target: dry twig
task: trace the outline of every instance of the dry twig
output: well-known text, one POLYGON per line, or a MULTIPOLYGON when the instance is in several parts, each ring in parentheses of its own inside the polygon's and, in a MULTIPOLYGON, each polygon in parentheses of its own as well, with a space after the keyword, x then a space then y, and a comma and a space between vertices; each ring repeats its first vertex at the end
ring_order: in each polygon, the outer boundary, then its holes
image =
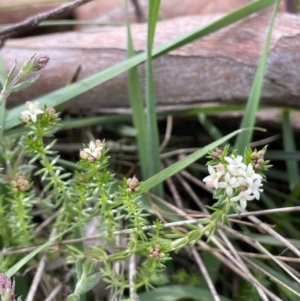
POLYGON ((80 6, 86 3, 93 1, 94 0, 78 0, 73 2, 43 13, 38 14, 32 17, 30 17, 23 21, 10 26, 0 31, 0 47, 3 46, 6 40, 17 35, 25 32, 38 26, 40 22, 47 20, 56 18, 75 9, 80 6))

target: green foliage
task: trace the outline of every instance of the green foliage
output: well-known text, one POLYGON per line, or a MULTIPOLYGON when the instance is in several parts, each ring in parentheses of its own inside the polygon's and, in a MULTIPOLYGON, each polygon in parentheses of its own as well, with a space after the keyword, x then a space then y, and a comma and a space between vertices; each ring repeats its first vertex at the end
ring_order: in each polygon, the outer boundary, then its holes
MULTIPOLYGON (((218 164, 229 166, 228 157, 235 158, 244 151, 243 164, 253 166, 257 175, 262 176, 262 182, 266 181, 265 172, 270 168, 269 161, 264 159, 267 147, 260 150, 248 148, 253 133, 255 116, 258 108, 272 29, 279 2, 274 0, 258 0, 209 24, 163 45, 152 48, 160 1, 150 1, 148 21, 148 45, 146 53, 135 55, 130 34, 130 25, 128 21, 128 60, 73 84, 41 97, 37 100, 45 107, 41 110, 35 102, 21 106, 5 112, 6 99, 10 93, 27 88, 37 80, 38 76, 26 77, 42 68, 48 58, 32 56, 22 67, 14 79, 16 63, 11 69, 6 79, 1 69, 0 123, 1 127, 1 164, 4 168, 0 181, 0 245, 2 250, 13 250, 25 247, 37 247, 26 256, 16 254, 0 256, 0 270, 10 277, 33 267, 42 252, 48 252, 52 259, 62 258, 75 266, 77 281, 69 300, 77 301, 100 281, 104 281, 122 297, 129 289, 138 292, 148 288, 152 291, 139 293, 140 300, 177 300, 181 298, 190 298, 194 300, 212 300, 211 292, 201 282, 200 274, 181 269, 169 278, 179 285, 168 285, 167 269, 172 261, 172 255, 191 245, 197 246, 202 239, 211 240, 210 245, 215 248, 214 243, 221 239, 215 235, 219 228, 232 227, 232 221, 228 216, 233 211, 240 215, 239 203, 243 210, 246 203, 234 198, 256 181, 248 182, 239 187, 232 187, 232 194, 223 174, 219 176, 216 186, 212 187, 210 181, 206 181, 208 188, 214 188, 213 197, 217 203, 207 207, 213 214, 196 219, 196 225, 189 224, 186 215, 151 199, 148 192, 151 188, 162 197, 162 183, 192 164, 196 167, 195 161, 208 154, 208 165, 216 171, 218 164), (184 116, 196 115, 214 141, 159 172, 160 168, 152 68, 152 59, 231 24, 274 3, 276 4, 265 44, 240 129, 224 137, 205 114, 209 112, 241 110, 238 106, 220 106, 172 112, 173 117, 180 114, 184 116), (102 83, 125 71, 128 72, 129 89, 138 150, 143 172, 143 182, 139 183, 136 177, 125 178, 120 182, 110 170, 109 150, 105 141, 95 140, 83 145, 79 154, 80 160, 76 163, 63 161, 54 149, 56 141, 52 135, 60 128, 72 128, 101 123, 130 121, 130 116, 110 116, 73 119, 69 121, 60 120, 53 107, 102 83), (62 243, 55 253, 52 244, 56 244, 65 239, 79 238, 80 243, 84 238, 84 228, 94 217, 100 219, 99 240, 87 250, 75 243, 66 246, 62 243), (147 63, 146 115, 144 114, 143 99, 136 66, 143 62, 147 63), (132 258, 139 255, 141 260, 132 277, 116 270, 115 266, 132 258), (42 233, 35 233, 37 216, 51 216, 51 220, 42 233), (231 152, 229 145, 220 150, 215 148, 239 134, 235 151, 231 152), (167 223, 155 218, 180 221, 182 228, 166 227, 167 223), (125 243, 118 245, 118 235, 124 236, 125 243), (24 128, 11 129, 23 122, 27 123, 24 128), (100 273, 97 264, 101 264, 100 273)), ((298 204, 299 193, 296 140, 289 122, 289 108, 283 113, 284 151, 276 154, 277 158, 287 160, 287 173, 279 173, 280 180, 287 182, 294 191, 289 195, 276 191, 277 196, 285 197, 287 206, 298 204)), ((267 265, 256 259, 255 263, 272 276, 272 287, 292 300, 299 298, 298 281, 290 280, 278 266, 267 265)), ((283 230, 296 240, 291 241, 295 247, 299 245, 298 220, 288 212, 283 219, 274 215, 267 216, 277 227, 277 231, 283 230)), ((241 279, 237 300, 261 300, 256 286, 241 279)), ((249 239, 268 244, 269 249, 283 247, 283 243, 268 235, 252 233, 245 227, 241 228, 249 239)), ((268 191, 260 198, 267 208, 276 208, 279 204, 268 191)), ((270 283, 262 273, 251 270, 255 278, 267 288, 271 287, 270 283)), ((214 286, 220 280, 219 271, 215 271, 211 278, 214 286)), ((210 250, 214 261, 219 263, 213 267, 218 270, 222 262, 215 259, 216 250, 210 250)), ((198 251, 209 269, 209 263, 205 251, 198 251)), ((238 266, 239 260, 230 258, 226 253, 226 260, 230 259, 238 266)), ((260 208, 259 202, 252 202, 252 208, 260 208)), ((268 176, 275 177, 277 172, 271 171, 268 176)), ((229 297, 230 293, 223 290, 223 294, 229 297)), ((219 295, 221 300, 230 300, 219 295)))

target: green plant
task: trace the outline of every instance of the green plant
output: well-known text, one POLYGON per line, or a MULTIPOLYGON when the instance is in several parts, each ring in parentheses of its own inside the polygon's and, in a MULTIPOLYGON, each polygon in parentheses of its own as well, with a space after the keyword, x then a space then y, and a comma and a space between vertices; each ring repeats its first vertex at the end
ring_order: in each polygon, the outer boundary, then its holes
MULTIPOLYGON (((218 201, 213 208, 214 212, 211 219, 201 219, 197 222, 206 225, 202 228, 190 230, 186 235, 171 240, 178 232, 166 232, 163 224, 159 222, 149 225, 149 215, 141 205, 141 193, 145 191, 145 185, 141 185, 136 177, 125 179, 116 187, 117 180, 108 169, 109 163, 108 149, 104 141, 93 140, 83 147, 79 154, 80 158, 77 164, 75 173, 66 172, 59 162, 59 154, 53 150, 56 140, 49 140, 59 126, 59 115, 54 108, 41 108, 38 102, 26 102, 26 110, 22 111, 20 117, 28 131, 20 140, 22 150, 29 159, 28 165, 32 171, 39 165, 38 171, 34 171, 34 176, 39 178, 42 184, 41 190, 37 193, 34 189, 29 174, 20 170, 20 166, 15 166, 10 180, 3 184, 7 190, 2 196, 3 207, 2 222, 5 226, 2 233, 2 247, 9 248, 29 247, 38 243, 42 238, 34 235, 35 224, 33 218, 38 203, 39 214, 52 214, 57 210, 57 216, 50 228, 51 232, 64 233, 75 224, 86 222, 92 217, 97 217, 101 220, 99 228, 102 246, 94 246, 85 252, 77 248, 70 249, 70 259, 82 258, 83 262, 77 260, 76 268, 78 281, 74 294, 70 295, 70 300, 79 300, 79 295, 93 287, 101 278, 111 286, 118 289, 121 295, 125 289, 144 287, 151 288, 151 277, 164 269, 166 261, 171 259, 169 253, 180 249, 190 244, 194 244, 205 234, 210 240, 220 223, 224 225, 231 208, 239 212, 236 201, 240 201, 242 208, 246 207, 246 200, 259 199, 264 173, 268 167, 263 158, 266 149, 256 152, 247 147, 244 158, 235 152, 229 153, 229 146, 223 150, 209 151, 209 176, 204 179, 207 186, 215 188, 215 197, 218 201), (130 283, 122 274, 116 274, 113 269, 113 264, 118 261, 124 261, 135 255, 139 255, 145 258, 130 283), (131 233, 121 251, 108 254, 105 248, 108 244, 116 245, 116 233, 125 233, 129 230, 120 230, 120 222, 126 223, 131 233), (94 273, 95 260, 104 264, 101 273, 94 273), (244 193, 246 197, 242 200, 239 196, 244 193), (47 138, 48 144, 44 144, 47 138)), ((5 273, 15 261, 20 260, 20 256, 11 256, 9 260, 1 260, 0 270, 5 273)), ((25 70, 32 61, 30 60, 21 67, 25 70)))

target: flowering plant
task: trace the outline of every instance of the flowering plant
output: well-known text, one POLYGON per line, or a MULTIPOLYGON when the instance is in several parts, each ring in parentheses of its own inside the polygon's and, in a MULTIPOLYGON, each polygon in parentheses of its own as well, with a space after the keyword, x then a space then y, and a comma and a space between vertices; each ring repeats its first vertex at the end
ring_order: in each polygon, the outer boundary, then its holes
POLYGON ((264 157, 267 147, 264 147, 261 151, 254 150, 253 152, 250 148, 246 148, 244 156, 238 155, 236 151, 234 151, 228 156, 228 151, 229 145, 222 151, 218 149, 209 153, 209 158, 213 159, 208 164, 208 170, 210 175, 203 179, 207 186, 215 189, 213 197, 219 201, 215 205, 220 205, 229 201, 235 208, 235 205, 231 202, 239 202, 242 209, 246 209, 247 202, 255 199, 259 200, 261 191, 263 191, 262 186, 262 182, 265 181, 265 177, 264 173, 270 166, 268 165, 269 161, 265 161, 264 157))
MULTIPOLYGON (((27 132, 18 143, 15 154, 19 152, 17 161, 13 155, 2 154, 6 163, 5 170, 8 174, 4 192, 0 199, 0 220, 1 236, 0 242, 3 249, 19 248, 33 246, 45 241, 44 234, 39 236, 35 222, 35 216, 47 217, 51 215, 50 221, 46 220, 42 224, 49 223, 49 233, 59 233, 53 241, 61 242, 62 236, 84 240, 83 228, 93 217, 98 219, 101 244, 88 248, 59 245, 59 252, 51 252, 54 259, 67 253, 66 262, 74 264, 78 281, 72 294, 67 298, 71 301, 80 301, 80 296, 92 288, 102 279, 110 286, 117 289, 122 295, 125 289, 134 291, 141 287, 151 288, 151 279, 164 269, 166 261, 171 259, 169 253, 198 242, 204 235, 211 239, 216 229, 228 221, 227 215, 232 208, 239 213, 238 203, 244 210, 248 202, 255 199, 259 200, 269 161, 263 160, 267 147, 259 151, 247 148, 242 156, 235 151, 229 152, 229 146, 209 152, 208 176, 203 179, 207 187, 214 189, 213 197, 218 201, 211 207, 213 214, 207 219, 194 220, 199 226, 182 233, 170 227, 170 231, 165 230, 166 225, 159 221, 150 224, 149 212, 141 201, 143 190, 137 177, 125 178, 120 183, 109 170, 110 159, 105 141, 98 139, 92 140, 78 151, 79 161, 73 165, 74 171, 66 171, 57 151, 52 148, 57 140, 48 140, 59 127, 60 118, 55 109, 28 101, 19 118, 24 122, 27 132), (143 260, 137 269, 131 266, 129 273, 135 272, 126 278, 123 274, 115 272, 115 267, 121 261, 131 260, 138 254, 143 260), (121 247, 117 239, 122 234, 126 239, 121 247), (28 158, 27 164, 19 166, 25 154, 28 158), (100 271, 95 271, 98 261, 104 265, 100 271), (38 190, 32 179, 32 173, 39 185, 38 190), (113 246, 112 251, 107 251, 107 246, 113 246), (12 167, 11 162, 17 162, 12 167)), ((49 58, 33 56, 22 68, 15 80, 9 81, 1 93, 4 98, 17 87, 17 82, 24 76, 41 69, 47 64, 49 58)), ((0 274, 0 296, 2 301, 15 301, 14 284, 5 274, 0 274)), ((0 256, 0 272, 8 270, 22 258, 13 255, 5 258, 0 256)))

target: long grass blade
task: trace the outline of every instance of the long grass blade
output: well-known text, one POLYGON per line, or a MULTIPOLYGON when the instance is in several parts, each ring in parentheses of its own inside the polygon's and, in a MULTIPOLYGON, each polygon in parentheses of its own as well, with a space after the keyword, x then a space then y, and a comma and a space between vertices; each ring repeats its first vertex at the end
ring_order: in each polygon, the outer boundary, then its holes
MULTIPOLYGON (((271 38, 273 28, 275 20, 279 6, 280 0, 276 0, 276 1, 271 19, 268 32, 261 57, 258 66, 248 100, 244 116, 240 126, 240 128, 253 127, 255 123, 255 119, 256 115, 259 105, 263 82, 267 59, 271 38)), ((251 141, 253 135, 253 131, 249 131, 239 135, 236 140, 235 147, 241 154, 245 148, 251 141)))
MULTIPOLYGON (((152 54, 153 45, 155 33, 156 24, 160 5, 160 0, 150 0, 149 3, 148 26, 147 49, 146 74, 146 131, 147 129, 146 138, 147 169, 146 178, 149 178, 157 173, 161 170, 161 164, 159 156, 159 142, 157 122, 156 113, 155 107, 156 107, 155 101, 154 82, 153 77, 152 54)), ((153 192, 162 197, 163 195, 163 189, 162 182, 153 188, 153 192)))
MULTIPOLYGON (((284 109, 282 115, 282 127, 283 137, 284 149, 287 153, 296 151, 296 147, 292 128, 290 122, 289 118, 290 114, 290 110, 288 109, 284 109)), ((290 189, 293 189, 299 182, 299 173, 298 162, 295 160, 286 159, 286 165, 289 182, 290 189)))
MULTIPOLYGON (((148 165, 146 146, 147 142, 146 119, 144 109, 144 102, 142 89, 140 84, 138 70, 136 66, 128 70, 128 84, 130 104, 132 109, 132 117, 134 126, 137 130, 137 142, 139 158, 141 163, 142 176, 145 180, 147 177, 147 171, 148 165)), ((127 55, 129 58, 135 56, 132 39, 131 33, 130 24, 128 9, 128 1, 126 0, 126 9, 127 39, 127 55)))

